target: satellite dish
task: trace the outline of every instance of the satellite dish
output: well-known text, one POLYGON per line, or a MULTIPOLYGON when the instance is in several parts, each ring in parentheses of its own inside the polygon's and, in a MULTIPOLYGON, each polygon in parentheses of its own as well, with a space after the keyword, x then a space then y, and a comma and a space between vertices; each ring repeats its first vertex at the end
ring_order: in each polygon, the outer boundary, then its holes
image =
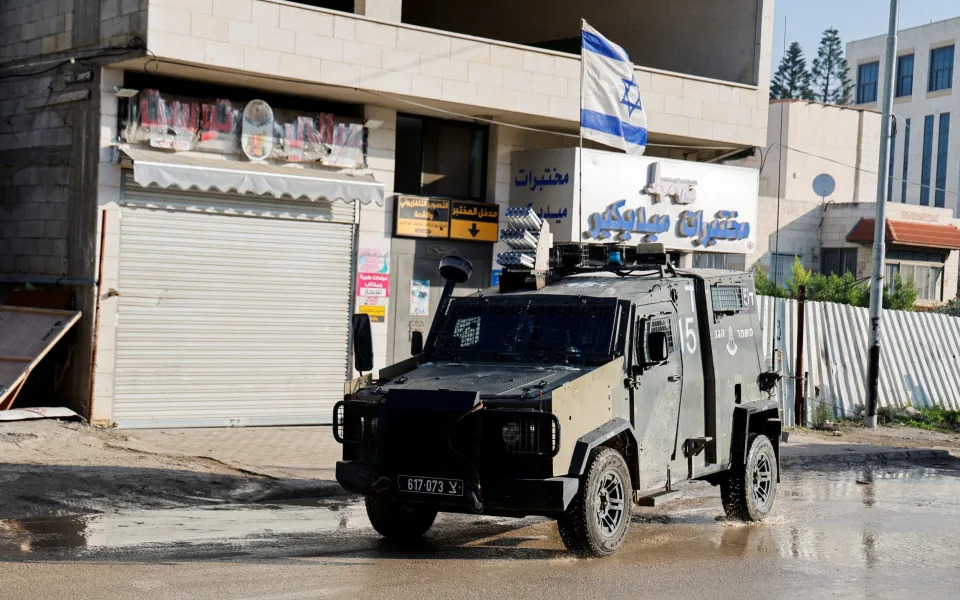
POLYGON ((813 189, 815 193, 823 198, 831 195, 834 191, 836 187, 836 183, 834 179, 831 175, 824 173, 816 176, 813 181, 813 189))

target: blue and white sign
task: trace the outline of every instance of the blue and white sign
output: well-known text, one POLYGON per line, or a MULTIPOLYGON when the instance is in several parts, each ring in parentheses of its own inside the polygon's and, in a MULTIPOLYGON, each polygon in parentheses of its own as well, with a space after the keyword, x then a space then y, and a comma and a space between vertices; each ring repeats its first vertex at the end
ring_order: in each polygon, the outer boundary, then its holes
POLYGON ((630 244, 661 242, 670 250, 748 253, 755 249, 759 179, 757 169, 623 154, 587 149, 582 150, 582 174, 578 164, 580 148, 517 152, 511 155, 513 182, 510 191, 510 206, 529 206, 545 219, 550 220, 554 241, 624 242, 630 244), (579 192, 582 186, 582 203, 579 192))
POLYGON ((607 39, 582 20, 582 58, 583 64, 581 88, 581 133, 583 137, 624 151, 634 155, 643 155, 647 141, 647 124, 633 65, 627 53, 623 48, 607 39))

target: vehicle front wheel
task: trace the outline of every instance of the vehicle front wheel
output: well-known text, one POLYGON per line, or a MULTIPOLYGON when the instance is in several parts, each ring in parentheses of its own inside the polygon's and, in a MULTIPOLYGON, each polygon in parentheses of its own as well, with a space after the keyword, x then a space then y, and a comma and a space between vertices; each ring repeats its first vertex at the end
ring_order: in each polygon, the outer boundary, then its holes
POLYGON ((777 487, 778 467, 775 451, 769 438, 765 435, 751 434, 748 441, 748 452, 745 464, 732 467, 727 476, 720 484, 722 503, 728 518, 744 521, 759 521, 768 515, 772 510, 777 487))
POLYGON ((421 537, 430 529, 436 518, 438 511, 416 505, 402 504, 382 495, 366 496, 365 502, 367 514, 370 521, 375 530, 384 537, 401 541, 406 540, 414 540, 421 537))
POLYGON ((561 540, 570 551, 580 556, 607 556, 613 554, 622 544, 626 536, 630 521, 632 502, 632 485, 628 466, 619 452, 610 448, 601 448, 594 451, 585 475, 581 478, 580 489, 568 508, 557 520, 561 540))

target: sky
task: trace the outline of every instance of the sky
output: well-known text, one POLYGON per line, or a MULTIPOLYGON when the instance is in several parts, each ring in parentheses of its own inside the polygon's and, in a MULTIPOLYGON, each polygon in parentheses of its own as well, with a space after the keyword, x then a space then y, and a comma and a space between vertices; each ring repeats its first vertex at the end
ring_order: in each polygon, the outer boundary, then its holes
MULTIPOLYGON (((831 26, 837 28, 844 43, 886 33, 888 28, 889 0, 775 0, 775 18, 772 72, 776 70, 783 53, 785 18, 787 45, 794 41, 800 42, 808 67, 816 55, 818 45, 823 31, 831 26)), ((902 29, 960 16, 960 0, 900 0, 899 28, 902 29)))

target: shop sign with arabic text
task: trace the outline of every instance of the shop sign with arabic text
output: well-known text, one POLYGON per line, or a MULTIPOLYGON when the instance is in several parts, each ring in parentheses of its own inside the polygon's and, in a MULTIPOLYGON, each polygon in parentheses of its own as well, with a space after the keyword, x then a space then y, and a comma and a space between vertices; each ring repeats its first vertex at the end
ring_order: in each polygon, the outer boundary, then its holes
POLYGON ((754 250, 758 195, 758 172, 754 169, 650 157, 638 157, 606 151, 584 150, 582 170, 578 165, 578 148, 522 152, 512 154, 511 206, 531 206, 543 219, 550 220, 555 241, 581 241, 637 243, 661 242, 670 250, 709 251, 744 253, 754 250))

